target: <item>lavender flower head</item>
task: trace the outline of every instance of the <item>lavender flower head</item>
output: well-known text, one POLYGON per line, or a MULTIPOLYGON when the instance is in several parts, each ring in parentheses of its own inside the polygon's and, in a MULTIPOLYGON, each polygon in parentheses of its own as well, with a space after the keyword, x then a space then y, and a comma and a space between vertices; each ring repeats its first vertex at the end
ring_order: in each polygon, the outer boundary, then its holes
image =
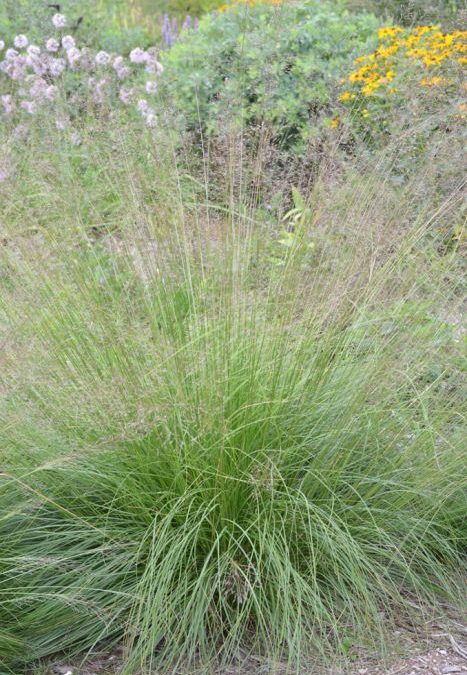
POLYGON ((4 112, 7 115, 9 115, 14 111, 15 107, 12 96, 9 94, 5 94, 0 97, 1 102, 3 106, 4 112))
POLYGON ((53 25, 57 28, 61 28, 65 27, 67 23, 67 19, 66 16, 60 13, 55 13, 52 18, 52 21, 53 25))
POLYGON ((119 91, 119 98, 121 102, 125 105, 129 105, 131 101, 132 91, 124 88, 125 87, 121 87, 119 91))
POLYGON ((155 94, 157 91, 157 86, 158 88, 157 82, 153 81, 147 81, 145 87, 146 92, 149 94, 155 94))
POLYGON ((110 61, 110 56, 107 52, 103 51, 101 51, 96 54, 95 59, 96 64, 101 65, 107 65, 110 61))
POLYGON ((41 48, 36 45, 32 44, 27 47, 27 52, 28 56, 32 57, 36 57, 40 56, 41 52, 41 48))
POLYGON ((19 56, 19 52, 16 49, 10 48, 6 51, 5 55, 5 59, 8 60, 13 61, 19 56))
POLYGON ((60 46, 59 41, 54 38, 49 38, 46 42, 46 50, 50 52, 57 52, 60 46))
POLYGON ((140 99, 137 103, 137 108, 139 112, 143 115, 149 111, 149 106, 146 100, 144 99, 140 99))
POLYGON ((133 49, 130 53, 129 58, 132 63, 141 64, 146 62, 147 56, 144 50, 138 47, 133 49))
POLYGON ((117 70, 116 73, 119 80, 122 80, 129 76, 131 72, 129 68, 125 66, 123 66, 117 70))
POLYGON ((20 103, 20 107, 26 111, 29 114, 33 115, 36 111, 37 107, 35 102, 33 101, 25 100, 20 103))
POLYGON ((48 86, 46 80, 39 76, 34 79, 29 91, 30 96, 34 99, 43 97, 48 86))
POLYGON ((148 73, 158 75, 162 73, 164 69, 163 68, 162 64, 155 59, 156 58, 151 58, 150 60, 149 58, 145 67, 145 71, 148 73))
POLYGON ((20 35, 15 36, 13 43, 15 48, 20 49, 24 49, 28 46, 29 42, 27 37, 23 34, 18 34, 20 35))
POLYGON ((44 92, 44 95, 47 100, 52 101, 56 99, 58 95, 58 87, 54 85, 49 85, 44 92))
POLYGON ((123 56, 119 55, 115 57, 112 64, 112 67, 117 71, 124 66, 124 60, 123 56))
POLYGON ((170 20, 168 14, 164 14, 163 18, 162 29, 162 33, 163 41, 165 44, 165 46, 169 46, 171 30, 170 32, 170 20))
POLYGON ((33 70, 36 75, 42 76, 47 72, 48 68, 47 61, 39 55, 28 54, 26 57, 26 65, 33 70))
POLYGON ((121 80, 128 76, 130 72, 129 68, 125 66, 125 62, 123 56, 119 55, 119 56, 115 57, 113 61, 112 66, 114 69, 119 80, 121 80))
POLYGON ((75 47, 75 42, 74 38, 70 35, 67 35, 62 38, 62 47, 67 51, 72 48, 75 47))
POLYGON ((52 58, 48 63, 48 68, 49 72, 52 77, 57 77, 61 75, 65 69, 67 63, 61 58, 52 58))
POLYGON ((69 64, 72 69, 75 68, 78 62, 81 57, 81 53, 79 49, 75 47, 73 47, 67 51, 67 56, 69 64))

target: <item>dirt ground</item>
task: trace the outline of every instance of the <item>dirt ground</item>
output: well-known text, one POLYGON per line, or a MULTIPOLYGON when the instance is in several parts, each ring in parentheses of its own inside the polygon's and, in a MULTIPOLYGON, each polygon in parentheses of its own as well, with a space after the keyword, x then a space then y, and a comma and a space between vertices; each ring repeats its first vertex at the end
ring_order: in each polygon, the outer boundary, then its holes
MULTIPOLYGON (((344 667, 328 668, 321 670, 314 668, 302 670, 300 675, 370 675, 467 675, 467 629, 458 623, 454 632, 451 627, 449 633, 442 630, 433 630, 422 638, 410 632, 397 631, 398 653, 390 654, 384 663, 362 653, 351 663, 344 667), (401 650, 404 655, 400 655, 401 650)), ((48 669, 37 671, 41 675, 117 675, 122 664, 122 650, 118 648, 111 653, 97 654, 84 665, 75 665, 64 662, 54 662, 48 669)), ((285 675, 286 671, 280 666, 273 668, 261 658, 248 657, 240 666, 213 670, 209 674, 204 671, 203 675, 285 675)), ((183 675, 191 675, 185 671, 183 675)), ((198 672, 192 675, 202 675, 198 672)))

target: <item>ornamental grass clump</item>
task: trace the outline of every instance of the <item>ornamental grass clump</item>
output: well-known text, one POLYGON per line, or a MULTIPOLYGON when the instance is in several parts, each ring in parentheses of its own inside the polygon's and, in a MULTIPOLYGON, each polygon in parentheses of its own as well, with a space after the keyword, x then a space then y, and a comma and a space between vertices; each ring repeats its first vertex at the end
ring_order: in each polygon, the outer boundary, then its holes
MULTIPOLYGON (((2 224, 0 299, 0 542, 0 664, 15 674, 58 652, 77 654, 123 644, 122 673, 212 672, 220 664, 234 664, 251 652, 270 669, 321 671, 323 661, 369 645, 382 651, 387 634, 401 618, 417 623, 447 602, 458 602, 457 582, 464 539, 458 346, 452 329, 439 312, 442 300, 456 308, 458 289, 447 275, 457 251, 444 255, 425 247, 432 216, 422 211, 409 228, 397 228, 411 194, 410 187, 389 210, 384 181, 374 173, 328 189, 319 183, 308 197, 294 194, 295 208, 286 215, 288 236, 284 246, 258 222, 242 183, 233 183, 230 210, 211 203, 209 182, 202 191, 173 156, 167 137, 146 137, 143 172, 134 164, 130 133, 110 127, 92 132, 93 152, 102 157, 99 179, 86 185, 99 198, 104 181, 125 198, 116 225, 103 206, 93 231, 77 209, 84 175, 75 155, 62 150, 60 184, 46 168, 36 172, 35 194, 55 195, 62 220, 47 222, 51 199, 35 202, 36 229, 15 221, 18 211, 14 183, 5 184, 6 216, 2 224), (271 246, 283 246, 280 266, 271 262, 271 246), (155 188, 165 180, 164 195, 147 193, 144 181, 155 188)), ((445 209, 459 199, 454 191, 445 209)))

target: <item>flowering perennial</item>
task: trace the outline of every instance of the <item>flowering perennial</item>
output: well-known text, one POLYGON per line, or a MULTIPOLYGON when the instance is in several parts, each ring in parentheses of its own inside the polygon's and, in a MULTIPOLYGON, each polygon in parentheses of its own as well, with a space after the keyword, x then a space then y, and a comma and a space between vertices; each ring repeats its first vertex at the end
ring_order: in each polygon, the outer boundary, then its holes
POLYGON ((458 67, 467 64, 467 31, 457 31, 450 33, 442 33, 437 26, 418 26, 411 30, 405 29, 398 26, 389 26, 378 29, 379 47, 370 54, 358 57, 355 61, 357 68, 348 76, 348 83, 353 86, 342 93, 339 99, 343 102, 349 102, 356 98, 358 94, 368 97, 378 93, 394 94, 397 90, 395 81, 413 67, 418 78, 418 82, 423 88, 450 84, 451 80, 431 71, 444 65, 458 67))
MULTIPOLYGON (((157 120, 154 111, 146 100, 138 102, 138 98, 143 92, 155 96, 158 86, 155 78, 163 72, 163 68, 157 59, 158 50, 154 47, 148 49, 134 48, 128 58, 103 51, 93 52, 90 48, 77 46, 73 36, 68 35, 46 38, 42 46, 30 44, 27 35, 19 34, 13 40, 13 46, 5 50, 5 43, 0 40, 0 52, 4 52, 0 64, 0 120, 8 118, 17 124, 21 115, 29 117, 45 107, 55 115, 55 127, 61 131, 70 127, 70 118, 64 116, 63 105, 68 99, 72 104, 76 99, 76 91, 70 98, 66 76, 68 71, 76 71, 83 77, 78 89, 81 95, 86 92, 93 104, 100 106, 111 100, 119 102, 125 106, 132 105, 142 116, 147 126, 155 126, 157 120), (140 82, 138 71, 141 66, 148 75, 146 81, 140 82), (132 87, 122 87, 121 80, 132 79, 132 87)), ((67 16, 56 13, 52 18, 52 25, 59 30, 67 26, 67 16)))

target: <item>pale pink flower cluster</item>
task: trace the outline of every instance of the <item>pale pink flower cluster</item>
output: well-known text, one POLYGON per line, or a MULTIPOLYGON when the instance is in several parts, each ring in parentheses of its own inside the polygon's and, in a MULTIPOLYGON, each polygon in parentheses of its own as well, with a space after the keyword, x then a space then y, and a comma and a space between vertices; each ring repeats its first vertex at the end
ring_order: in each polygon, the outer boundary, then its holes
POLYGON ((3 106, 4 112, 7 116, 8 115, 12 114, 15 108, 15 104, 14 104, 12 96, 9 94, 5 94, 0 97, 3 106))
POLYGON ((108 84, 108 80, 106 78, 102 78, 96 82, 95 78, 89 78, 88 84, 90 88, 93 93, 93 102, 99 105, 103 105, 105 101, 106 95, 106 89, 108 84))
POLYGON ((41 53, 41 48, 36 45, 32 44, 27 47, 27 55, 32 58, 39 57, 41 53))
POLYGON ((137 64, 142 64, 146 62, 147 57, 146 53, 143 49, 139 48, 134 48, 130 53, 129 57, 131 62, 137 64))
POLYGON ((145 87, 146 92, 149 94, 155 94, 157 91, 158 85, 156 81, 147 81, 145 87))
POLYGON ((16 36, 15 37, 13 43, 15 48, 20 49, 25 49, 28 45, 28 39, 25 35, 21 34, 16 36))
POLYGON ((61 43, 63 48, 67 51, 75 47, 75 42, 74 38, 70 35, 67 35, 62 38, 61 43))
POLYGON ((49 38, 46 42, 46 47, 47 51, 52 52, 56 52, 60 49, 60 44, 58 40, 54 38, 49 38))
POLYGON ((101 66, 104 66, 109 64, 111 59, 110 55, 107 52, 103 51, 99 51, 95 57, 95 63, 101 66))
MULTIPOLYGON (((163 65, 157 60, 158 50, 154 47, 146 50, 138 47, 134 48, 127 58, 101 50, 96 53, 86 47, 79 48, 73 36, 69 34, 60 37, 52 36, 44 40, 43 46, 29 43, 27 35, 19 34, 13 38, 13 46, 6 49, 4 41, 0 40, 0 52, 4 52, 0 65, 0 122, 2 116, 16 116, 21 110, 28 115, 34 115, 40 107, 46 104, 54 109, 59 98, 65 103, 65 97, 60 95, 63 88, 61 77, 68 71, 78 71, 88 77, 88 88, 79 88, 66 95, 66 106, 79 105, 88 91, 94 104, 101 106, 107 101, 116 101, 125 106, 135 105, 147 125, 154 127, 157 121, 155 112, 145 99, 137 97, 144 91, 147 95, 156 95, 158 87, 157 78, 163 71, 163 65), (152 77, 141 85, 121 86, 119 82, 137 77, 137 71, 140 66, 152 77), (11 84, 2 92, 2 76, 7 76, 11 84)), ((52 16, 52 25, 61 31, 67 24, 67 16, 58 12, 52 16)), ((70 123, 57 110, 56 128, 63 131, 70 123)))
POLYGON ((114 69, 119 80, 123 80, 131 74, 131 69, 125 65, 125 60, 123 56, 119 55, 120 56, 115 57, 113 61, 112 66, 114 69))
POLYGON ((76 47, 75 48, 74 46, 69 49, 66 52, 67 57, 69 65, 72 70, 76 69, 81 58, 81 54, 80 50, 76 47))
POLYGON ((48 62, 48 69, 52 77, 59 77, 64 71, 66 67, 66 61, 62 58, 51 58, 48 62))
POLYGON ((29 114, 31 114, 31 115, 35 113, 37 109, 37 104, 33 101, 25 100, 20 102, 20 107, 23 109, 29 114))
POLYGON ((146 99, 140 99, 137 103, 137 109, 141 114, 147 126, 152 127, 156 126, 157 120, 154 110, 150 107, 146 99))
POLYGON ((52 20, 53 25, 57 28, 62 28, 66 26, 67 22, 67 17, 61 13, 57 13, 53 15, 52 20))
POLYGON ((127 89, 123 87, 122 86, 119 90, 119 99, 125 106, 130 105, 132 99, 133 93, 134 93, 132 89, 127 89))

